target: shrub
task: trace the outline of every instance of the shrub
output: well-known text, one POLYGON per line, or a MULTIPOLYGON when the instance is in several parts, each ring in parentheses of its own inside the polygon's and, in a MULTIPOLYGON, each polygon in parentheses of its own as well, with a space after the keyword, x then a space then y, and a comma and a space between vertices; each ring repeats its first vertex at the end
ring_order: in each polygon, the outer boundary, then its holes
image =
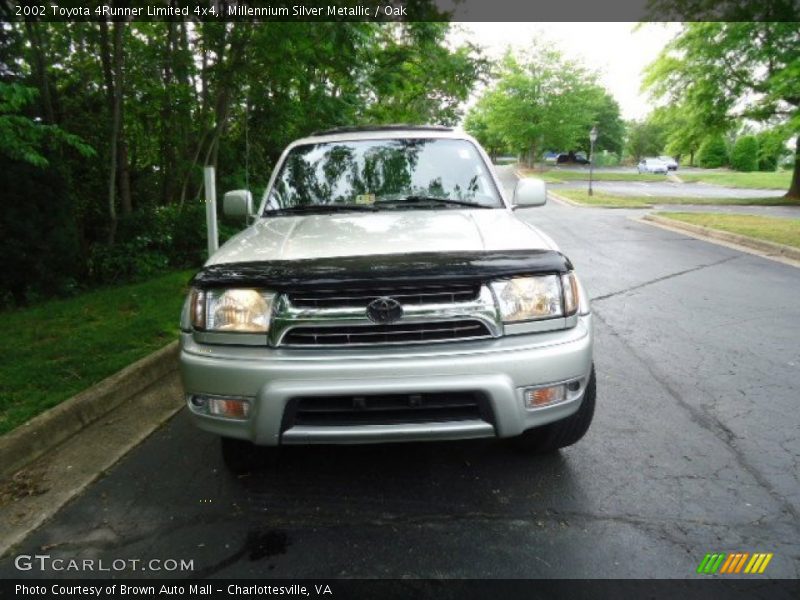
POLYGON ((620 157, 613 153, 604 150, 595 154, 594 163, 596 167, 605 167, 620 166, 620 157))
POLYGON ((749 172, 758 170, 758 154, 759 148, 758 141, 755 136, 749 135, 745 135, 738 138, 735 143, 731 155, 731 167, 738 171, 749 172))
POLYGON ((721 135, 712 135, 705 140, 701 145, 698 152, 697 161, 699 166, 705 168, 716 168, 728 165, 728 155, 726 145, 724 139, 721 135))
POLYGON ((43 168, 36 167, 28 163, 0 157, 0 196, 2 203, 0 214, 0 253, 5 261, 0 276, 0 301, 4 307, 13 304, 18 306, 56 295, 72 294, 81 275, 79 236, 73 216, 73 201, 63 169, 53 165, 43 168))
POLYGON ((207 242, 204 205, 200 204, 172 205, 161 207, 141 207, 129 217, 120 220, 117 232, 117 241, 113 246, 98 244, 93 247, 89 259, 90 278, 96 283, 115 283, 142 279, 154 276, 168 269, 181 269, 199 267, 205 261, 207 242))
POLYGON ((763 171, 775 171, 781 162, 781 159, 788 155, 788 150, 785 145, 787 137, 783 132, 777 129, 763 131, 756 135, 758 143, 758 170, 763 171))

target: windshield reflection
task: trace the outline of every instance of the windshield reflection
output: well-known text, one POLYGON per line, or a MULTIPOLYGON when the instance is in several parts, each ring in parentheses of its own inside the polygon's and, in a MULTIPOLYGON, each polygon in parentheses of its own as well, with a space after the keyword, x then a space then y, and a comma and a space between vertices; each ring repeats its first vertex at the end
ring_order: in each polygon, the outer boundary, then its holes
POLYGON ((339 207, 349 205, 370 206, 390 201, 395 207, 406 199, 428 197, 465 202, 484 207, 501 207, 502 203, 484 161, 473 144, 465 140, 420 138, 416 139, 401 139, 348 141, 303 145, 293 148, 287 156, 275 181, 266 204, 266 211, 317 206, 339 207))

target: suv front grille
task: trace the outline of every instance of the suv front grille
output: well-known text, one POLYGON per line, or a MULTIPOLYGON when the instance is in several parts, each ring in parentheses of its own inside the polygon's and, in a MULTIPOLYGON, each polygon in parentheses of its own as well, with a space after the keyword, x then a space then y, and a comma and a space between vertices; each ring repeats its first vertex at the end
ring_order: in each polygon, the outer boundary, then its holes
POLYGON ((398 285, 390 287, 358 288, 342 290, 318 290, 289 292, 287 295, 292 306, 299 308, 320 308, 365 307, 373 300, 380 297, 390 297, 405 305, 448 304, 474 301, 480 293, 480 284, 467 283, 461 284, 456 283, 443 285, 398 285))
POLYGON ((460 392, 442 392, 411 394, 353 395, 293 398, 288 402, 283 421, 283 430, 296 426, 336 426, 378 424, 396 424, 474 420, 493 421, 491 410, 485 396, 478 392, 464 391, 460 392))
POLYGON ((485 324, 476 320, 452 320, 448 321, 434 321, 422 323, 405 323, 401 321, 393 324, 373 325, 298 326, 287 332, 282 341, 282 345, 302 346, 351 345, 366 345, 423 342, 436 342, 491 337, 491 333, 485 324))

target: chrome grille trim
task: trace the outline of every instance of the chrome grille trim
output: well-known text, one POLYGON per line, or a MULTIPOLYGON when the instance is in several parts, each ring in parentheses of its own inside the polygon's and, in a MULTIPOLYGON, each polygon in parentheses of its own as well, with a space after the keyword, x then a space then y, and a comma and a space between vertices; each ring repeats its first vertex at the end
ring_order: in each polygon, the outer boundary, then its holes
POLYGON ((497 310, 492 293, 487 286, 480 286, 476 297, 472 301, 460 302, 421 304, 403 304, 404 315, 394 326, 432 324, 464 322, 465 327, 470 322, 477 322, 484 326, 487 332, 478 336, 452 337, 436 340, 367 342, 363 344, 290 344, 284 341, 288 333, 304 328, 338 328, 363 327, 377 332, 378 326, 366 317, 366 305, 317 308, 298 307, 293 304, 288 294, 282 294, 277 300, 275 307, 269 334, 271 346, 298 347, 348 347, 354 345, 366 345, 436 343, 499 337, 503 334, 503 325, 497 310))
POLYGON ((323 289, 310 291, 291 291, 286 294, 292 306, 299 308, 365 307, 371 301, 380 297, 392 297, 403 305, 422 304, 444 304, 474 301, 480 295, 480 284, 468 284, 412 285, 382 286, 371 288, 356 288, 344 290, 323 289))
POLYGON ((283 346, 324 346, 343 345, 347 346, 397 344, 431 342, 458 341, 491 337, 489 330, 482 322, 475 320, 458 320, 456 321, 439 321, 420 323, 410 323, 402 321, 389 325, 368 325, 313 327, 298 327, 288 331, 284 337, 283 346))

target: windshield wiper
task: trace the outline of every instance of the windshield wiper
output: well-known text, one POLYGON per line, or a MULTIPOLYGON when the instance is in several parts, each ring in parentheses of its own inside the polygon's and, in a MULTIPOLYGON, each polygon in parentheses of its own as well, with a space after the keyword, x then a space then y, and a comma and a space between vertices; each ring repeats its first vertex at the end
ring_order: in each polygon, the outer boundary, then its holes
POLYGON ((447 205, 474 208, 493 208, 490 206, 454 199, 434 196, 418 195, 409 195, 404 197, 382 200, 378 200, 376 204, 407 204, 419 206, 422 205, 447 205))
POLYGON ((341 204, 315 205, 303 205, 267 210, 264 213, 265 216, 302 214, 322 214, 334 212, 373 211, 378 210, 373 205, 353 204, 341 204))

